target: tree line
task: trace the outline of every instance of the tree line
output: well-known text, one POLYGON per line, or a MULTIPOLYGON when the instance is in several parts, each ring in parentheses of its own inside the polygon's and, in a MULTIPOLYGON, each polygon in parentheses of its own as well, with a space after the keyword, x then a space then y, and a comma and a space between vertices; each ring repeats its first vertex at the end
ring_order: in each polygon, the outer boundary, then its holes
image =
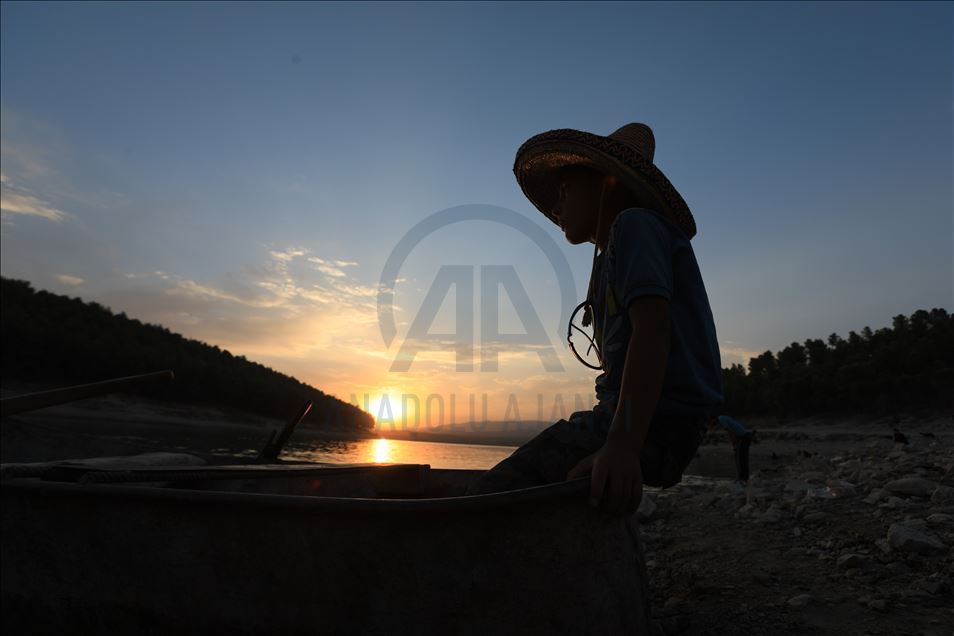
POLYGON ((77 384, 171 368, 176 373, 176 381, 141 390, 153 398, 236 409, 270 417, 290 418, 306 399, 314 401, 312 412, 302 425, 320 427, 333 424, 341 428, 372 430, 374 420, 368 413, 289 376, 215 346, 184 337, 161 326, 149 324, 115 313, 98 303, 36 290, 26 281, 2 278, 0 290, 0 321, 2 325, 0 367, 3 378, 59 385, 77 384))
POLYGON ((726 413, 774 415, 781 417, 827 413, 857 413, 898 414, 902 412, 952 411, 954 407, 954 316, 940 308, 894 316, 891 327, 874 330, 867 326, 858 333, 851 330, 846 339, 834 333, 826 339, 809 339, 802 343, 794 342, 776 353, 767 351, 749 360, 747 370, 742 364, 734 364, 723 370, 726 413))

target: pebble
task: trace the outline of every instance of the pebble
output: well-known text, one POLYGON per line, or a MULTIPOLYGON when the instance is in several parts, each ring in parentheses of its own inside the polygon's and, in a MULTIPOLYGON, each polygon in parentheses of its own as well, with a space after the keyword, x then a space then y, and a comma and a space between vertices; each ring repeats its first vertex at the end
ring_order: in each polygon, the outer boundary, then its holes
POLYGON ((948 588, 947 582, 939 577, 931 577, 933 578, 922 579, 915 582, 915 586, 923 590, 932 595, 939 595, 946 592, 948 588))
POLYGON ((899 551, 926 555, 947 552, 946 546, 934 536, 905 525, 894 524, 888 529, 887 540, 891 547, 899 551))
POLYGON ((810 604, 814 601, 814 597, 810 594, 802 594, 793 597, 788 600, 788 605, 795 607, 802 607, 810 604))
POLYGON ((907 500, 896 496, 890 496, 880 504, 878 507, 890 509, 908 509, 916 505, 907 500))
POLYGON ((908 477, 891 481, 884 485, 884 489, 892 493, 907 496, 926 498, 930 497, 937 488, 938 485, 932 481, 918 477, 908 477))
POLYGON ((841 555, 836 562, 836 565, 841 568, 848 569, 861 568, 867 566, 870 560, 862 555, 851 553, 841 555))
POLYGON ((773 580, 771 576, 765 573, 758 572, 752 575, 753 580, 761 584, 761 585, 768 586, 772 584, 773 580))
POLYGON ((872 504, 876 504, 880 501, 888 496, 888 492, 881 488, 875 488, 870 491, 868 495, 864 500, 865 503, 872 504))
POLYGON ((641 500, 636 513, 639 521, 643 523, 646 523, 652 520, 658 508, 652 498, 644 494, 641 500))
POLYGON ((757 507, 748 503, 742 506, 741 506, 737 513, 740 518, 745 518, 751 515, 756 511, 757 511, 757 507))
POLYGON ((885 599, 875 599, 870 601, 867 605, 868 608, 876 611, 883 612, 887 611, 888 604, 885 599))
POLYGON ((804 481, 798 480, 790 480, 784 485, 784 490, 788 492, 795 492, 801 494, 808 490, 810 487, 808 483, 804 481))
POLYGON ((898 575, 902 575, 907 574, 911 572, 911 568, 908 564, 903 561, 896 561, 891 563, 886 566, 889 571, 893 574, 898 575))
POLYGON ((954 515, 951 515, 943 513, 934 513, 927 517, 926 522, 932 526, 954 526, 954 515))
POLYGON ((931 495, 931 502, 934 504, 941 504, 954 503, 954 487, 942 486, 938 486, 931 495))

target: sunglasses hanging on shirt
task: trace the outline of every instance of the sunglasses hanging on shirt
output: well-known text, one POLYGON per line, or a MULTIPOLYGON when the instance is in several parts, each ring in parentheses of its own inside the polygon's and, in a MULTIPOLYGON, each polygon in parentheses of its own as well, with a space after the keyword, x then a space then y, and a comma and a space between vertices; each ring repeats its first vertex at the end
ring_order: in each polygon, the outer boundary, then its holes
POLYGON ((592 301, 593 293, 595 269, 598 251, 598 246, 594 245, 594 252, 589 285, 586 299, 575 308, 570 317, 567 330, 567 340, 571 350, 576 358, 587 367, 596 370, 603 370, 602 356, 599 345, 584 329, 593 322, 595 315, 595 307, 592 301), (574 329, 590 342, 583 356, 578 352, 572 339, 574 329), (575 323, 575 319, 582 309, 581 327, 575 323), (595 356, 595 360, 590 359, 591 351, 595 356))
POLYGON ((589 300, 585 300, 576 307, 571 315, 568 325, 567 334, 567 340, 571 350, 576 358, 583 364, 588 367, 595 370, 602 370, 602 357, 598 346, 594 339, 582 327, 575 324, 575 320, 581 309, 593 316, 593 305, 589 300), (577 350, 572 339, 574 329, 590 342, 583 356, 577 350), (594 364, 588 359, 592 351, 595 356, 595 362, 598 364, 594 364))

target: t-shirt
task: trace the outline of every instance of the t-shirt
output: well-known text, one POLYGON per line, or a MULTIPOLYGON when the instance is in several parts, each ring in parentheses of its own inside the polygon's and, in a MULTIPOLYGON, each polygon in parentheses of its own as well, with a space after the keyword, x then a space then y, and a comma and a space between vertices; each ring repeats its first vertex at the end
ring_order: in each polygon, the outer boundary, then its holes
POLYGON ((635 298, 646 295, 656 295, 669 299, 671 320, 670 351, 656 413, 662 415, 687 416, 706 416, 723 403, 723 393, 720 355, 714 323, 707 295, 693 250, 686 234, 663 214, 649 208, 629 208, 618 214, 610 228, 607 249, 596 257, 594 276, 594 334, 602 355, 603 371, 596 379, 597 400, 606 408, 615 410, 629 340, 632 332, 627 307, 635 298))

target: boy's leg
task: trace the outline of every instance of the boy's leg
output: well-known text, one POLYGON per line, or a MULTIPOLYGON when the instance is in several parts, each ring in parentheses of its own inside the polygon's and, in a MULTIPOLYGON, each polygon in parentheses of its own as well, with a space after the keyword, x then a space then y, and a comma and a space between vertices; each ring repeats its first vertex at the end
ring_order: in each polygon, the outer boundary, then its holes
MULTIPOLYGON (((568 420, 560 420, 520 447, 512 454, 487 471, 470 485, 465 494, 471 495, 517 489, 563 481, 569 471, 583 458, 599 450, 605 442, 612 417, 598 407, 594 410, 574 412, 568 420)), ((653 418, 640 459, 644 485, 667 488, 679 482, 685 469, 692 460, 705 433, 705 418, 657 416, 653 418)))
POLYGON ((609 422, 595 410, 574 412, 568 420, 561 419, 518 448, 509 456, 488 470, 470 485, 465 494, 472 495, 531 487, 565 480, 567 473, 583 458, 597 451, 605 441, 609 422))

